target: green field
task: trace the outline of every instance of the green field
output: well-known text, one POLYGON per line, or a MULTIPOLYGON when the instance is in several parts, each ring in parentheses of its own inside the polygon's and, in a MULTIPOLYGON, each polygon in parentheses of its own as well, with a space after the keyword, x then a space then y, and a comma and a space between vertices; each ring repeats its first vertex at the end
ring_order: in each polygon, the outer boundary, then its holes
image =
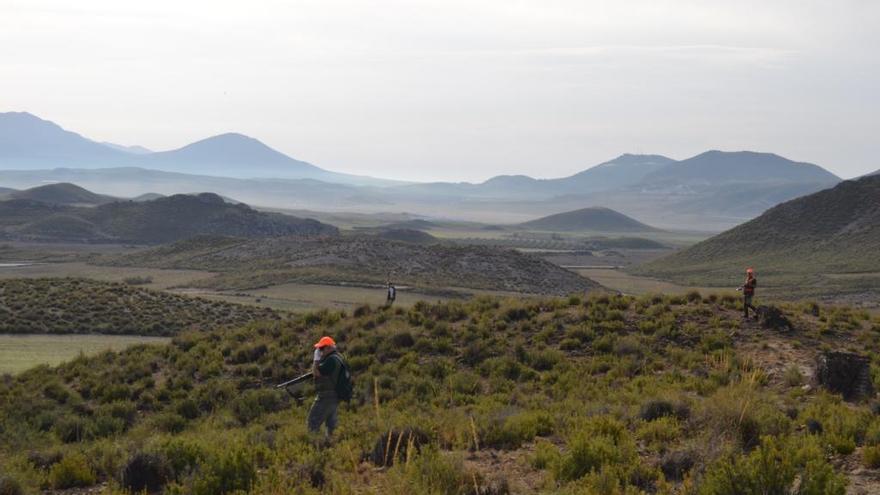
POLYGON ((54 366, 74 358, 80 354, 89 355, 94 355, 106 350, 118 351, 136 344, 147 343, 166 343, 171 339, 158 337, 124 336, 90 335, 16 335, 0 334, 0 374, 7 373, 17 373, 38 365, 44 364, 54 366))

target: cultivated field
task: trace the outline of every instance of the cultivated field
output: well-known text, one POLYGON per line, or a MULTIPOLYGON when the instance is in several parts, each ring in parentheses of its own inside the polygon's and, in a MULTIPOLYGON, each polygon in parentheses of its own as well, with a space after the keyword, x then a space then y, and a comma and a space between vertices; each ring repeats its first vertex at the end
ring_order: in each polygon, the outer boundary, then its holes
POLYGON ((163 344, 169 342, 170 338, 133 336, 87 335, 14 335, 0 334, 0 374, 9 373, 14 374, 39 365, 47 365, 54 366, 74 358, 80 355, 91 356, 107 350, 119 351, 136 344, 163 344))

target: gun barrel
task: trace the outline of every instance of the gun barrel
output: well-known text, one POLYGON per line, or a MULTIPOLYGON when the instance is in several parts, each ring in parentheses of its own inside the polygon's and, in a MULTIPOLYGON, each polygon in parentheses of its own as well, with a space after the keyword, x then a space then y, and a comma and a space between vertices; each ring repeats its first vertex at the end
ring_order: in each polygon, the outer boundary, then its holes
POLYGON ((285 388, 302 382, 312 378, 313 374, 311 371, 300 376, 277 385, 276 384, 276 388, 285 388))

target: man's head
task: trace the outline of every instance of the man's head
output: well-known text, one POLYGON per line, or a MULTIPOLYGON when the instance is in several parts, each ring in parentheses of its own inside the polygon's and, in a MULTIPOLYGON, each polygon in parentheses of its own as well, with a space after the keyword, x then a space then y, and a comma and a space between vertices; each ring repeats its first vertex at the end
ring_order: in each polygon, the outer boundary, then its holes
POLYGON ((746 271, 747 276, 751 277, 754 276, 754 272, 753 268, 747 268, 746 271))
POLYGON ((336 343, 330 336, 324 336, 313 346, 318 349, 325 355, 332 351, 336 349, 336 343))

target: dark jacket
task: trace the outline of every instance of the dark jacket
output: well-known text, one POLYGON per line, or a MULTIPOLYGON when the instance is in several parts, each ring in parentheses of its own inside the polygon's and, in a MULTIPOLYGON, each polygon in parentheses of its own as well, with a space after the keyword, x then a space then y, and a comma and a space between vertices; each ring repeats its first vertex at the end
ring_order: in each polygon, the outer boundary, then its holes
POLYGON ((748 278, 743 286, 743 291, 744 295, 749 296, 753 296, 755 292, 756 284, 757 286, 757 281, 755 277, 748 278))
POLYGON ((335 350, 328 355, 324 356, 318 364, 318 369, 321 376, 316 376, 315 381, 316 391, 319 397, 336 397, 336 387, 342 367, 342 357, 335 350))

